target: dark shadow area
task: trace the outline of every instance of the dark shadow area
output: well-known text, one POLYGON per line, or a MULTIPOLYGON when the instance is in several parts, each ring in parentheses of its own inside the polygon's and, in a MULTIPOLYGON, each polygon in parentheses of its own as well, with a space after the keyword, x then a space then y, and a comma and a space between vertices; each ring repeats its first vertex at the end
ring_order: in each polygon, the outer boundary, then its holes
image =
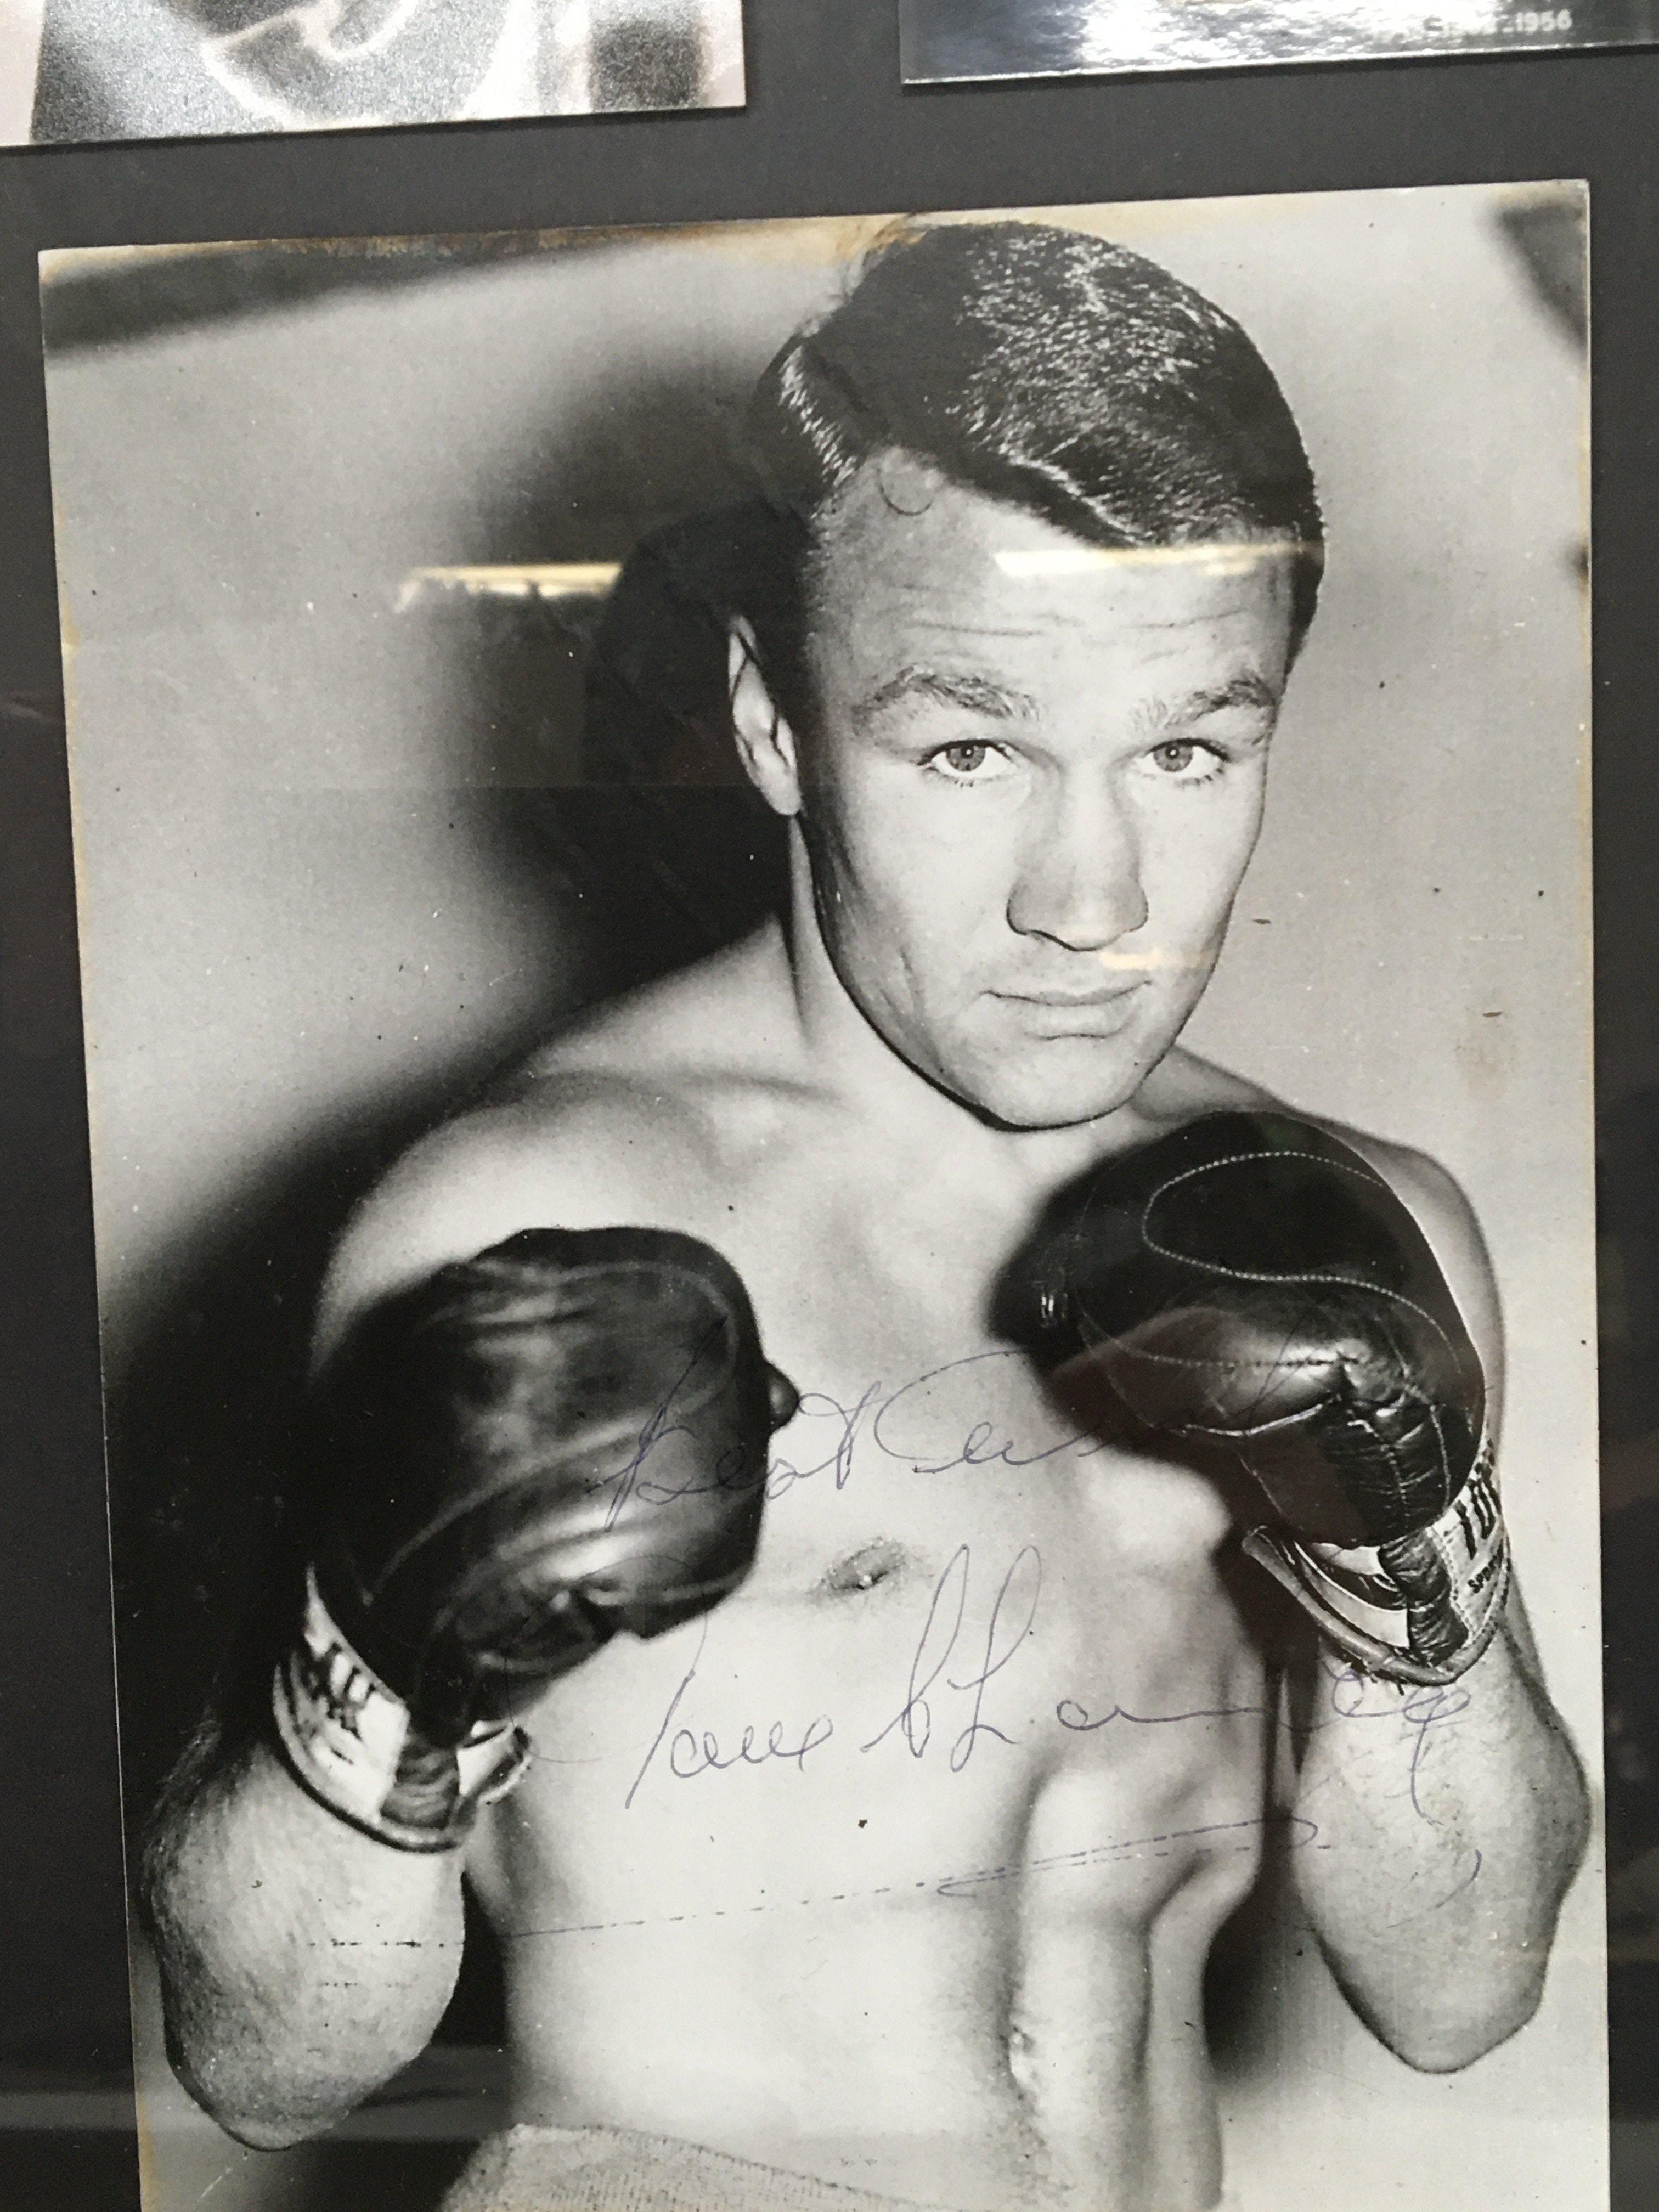
POLYGON ((1602 1113, 1598 1130, 1598 1206, 1601 1244, 1601 1412, 1604 1487, 1609 1501, 1602 1522, 1606 1794, 1608 1856, 1610 2099, 1615 2116, 1659 2118, 1659 1089, 1630 1092, 1602 1113))
POLYGON ((1581 353, 1588 344, 1589 290, 1586 277, 1588 240, 1584 206, 1582 200, 1547 186, 1504 209, 1497 217, 1498 228, 1519 257, 1534 294, 1581 353))
MULTIPOLYGON (((648 535, 626 562, 594 634, 587 665, 581 781, 533 794, 533 819, 561 869, 578 888, 592 921, 605 989, 622 990, 697 958, 743 935, 782 903, 787 881, 784 825, 765 808, 739 767, 727 710, 727 632, 723 613, 739 587, 730 569, 740 532, 739 510, 726 508, 648 535)), ((530 711, 538 691, 534 646, 529 643, 518 672, 530 711)))
MULTIPOLYGON (((7 798, 0 816, 0 1142, 14 1170, 0 1179, 0 1401, 6 1407, 3 1481, 0 1481, 0 1554, 7 1562, 5 1603, 0 1608, 0 1832, 8 1839, 8 1935, 0 1966, 0 2124, 10 2096, 53 2085, 56 2074, 120 2097, 131 2090, 131 2049, 118 1826, 114 1685, 109 1655, 108 1548, 103 1491, 79 982, 73 919, 60 888, 70 877, 62 713, 56 697, 18 693, 0 702, 0 763, 7 798)), ((61 2190, 8 2197, 13 2174, 43 2171, 22 2135, 0 2124, 0 2203, 124 2204, 118 2176, 131 2166, 110 2165, 97 2141, 76 2136, 61 2190)))
POLYGON ((781 902, 787 881, 785 829, 755 794, 737 758, 727 702, 728 617, 751 595, 766 556, 767 510, 750 495, 740 450, 747 376, 692 385, 646 376, 610 392, 605 416, 573 439, 512 522, 514 538, 550 560, 618 560, 622 569, 606 600, 483 601, 467 613, 480 642, 480 746, 491 782, 519 787, 526 830, 574 890, 586 920, 594 994, 621 991, 698 958, 744 933, 781 902))
POLYGON ((131 2132, 66 2129, 7 2130, 0 2133, 0 2212, 39 2212, 49 2205, 54 2212, 115 2212, 115 2208, 138 2206, 138 2143, 131 2132))

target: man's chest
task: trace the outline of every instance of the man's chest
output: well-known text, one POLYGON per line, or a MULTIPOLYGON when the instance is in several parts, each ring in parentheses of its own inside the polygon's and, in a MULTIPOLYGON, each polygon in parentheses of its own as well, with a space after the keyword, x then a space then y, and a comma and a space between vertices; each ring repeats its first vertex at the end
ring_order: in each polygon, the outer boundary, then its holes
POLYGON ((832 1808, 905 1807, 900 1830, 917 1844, 939 1823, 1007 1847, 1037 1807, 1092 1785, 1153 1818, 1187 1793, 1223 1734, 1260 1736, 1261 1669, 1222 1577, 1231 1517, 1208 1481, 1176 1463, 1133 1455, 1081 1427, 1049 1395, 1032 1363, 989 1328, 1000 1248, 844 1184, 837 1199, 821 1178, 761 1202, 734 1182, 715 1214, 674 1224, 719 1246, 749 1287, 766 1353, 799 1392, 799 1411, 772 1438, 758 1554, 744 1584, 707 1616, 641 1645, 624 1638, 553 1692, 538 1719, 571 1749, 558 1789, 568 1808, 576 1785, 642 1819, 746 1810, 786 1822, 799 1850, 832 1808))
MULTIPOLYGON (((605 1838, 640 1844, 669 1903, 633 1899, 628 1912, 750 1913, 783 1888, 803 1905, 829 1899, 854 1919, 901 1899, 1006 1912, 1112 1909, 1147 1916, 1201 1863, 1254 1863, 1268 1719, 1263 1669, 1222 1574, 1228 1519, 1200 1479, 1175 1466, 1134 1462, 1066 1427, 1021 1363, 994 1346, 916 1372, 830 1371, 776 1442, 757 1560, 748 1582, 708 1615, 643 1644, 624 1638, 555 1689, 534 1720, 543 1761, 525 1794, 544 1818, 550 1867, 618 1868, 605 1838)), ((583 1922, 622 1908, 590 1893, 583 1875, 583 1922)))
POLYGON ((696 1224, 738 1268, 752 1297, 766 1354, 799 1392, 799 1411, 772 1438, 763 1534, 754 1572, 730 1613, 780 1604, 802 1608, 801 1635, 817 1624, 827 1645, 841 1641, 834 1623, 859 1621, 861 1650, 903 1644, 915 1613, 962 1620, 962 1636, 993 1637, 1030 1614, 1021 1638, 1021 1671, 1039 1651, 1062 1668, 1121 1641, 1134 1674, 1172 1636, 1188 1644, 1186 1613, 1221 1603, 1216 1559, 1232 1528, 1228 1510, 1209 1481, 1170 1460, 1155 1461, 1096 1434, 1053 1396, 1030 1359, 993 1329, 999 1279, 1024 1224, 1006 1217, 1000 1230, 977 1228, 973 1209, 939 1207, 896 1187, 873 1188, 824 1170, 780 1190, 734 1190, 724 1220, 696 1224))
POLYGON ((1021 1745, 1038 1763, 1092 1764, 1109 1756, 1102 1714, 1214 1705, 1246 1642, 1218 1569, 1232 1522, 1211 1483, 1176 1462, 1135 1455, 1089 1431, 1053 1398, 1030 1360, 990 1329, 999 1253, 915 1219, 887 1221, 870 1206, 850 1225, 823 1212, 786 1242, 751 1240, 740 1211, 732 1224, 769 1355, 799 1391, 799 1412, 773 1438, 760 1548, 750 1580, 708 1626, 708 1652, 728 1656, 731 1678, 799 1683, 798 1703, 839 1708, 872 1763, 965 1764, 979 1753, 1021 1745))
MULTIPOLYGON (((672 1863, 672 1913, 752 1911, 787 1875, 802 1899, 832 1896, 862 1912, 902 1895, 1008 1905, 1033 1863, 1053 1869, 1044 1897, 1162 1897, 1182 1869, 1152 1838, 1221 1834, 1243 1852, 1255 1845, 1265 1721, 1261 1668, 1224 1583, 1228 1512, 1205 1480, 1176 1464, 1134 1457, 1068 1421, 1025 1357, 975 1325, 960 1281, 934 1301, 870 1267, 826 1267, 807 1283, 787 1261, 727 1247, 752 1291, 767 1352, 800 1391, 799 1411, 773 1440, 758 1553, 748 1581, 709 1614, 642 1644, 625 1637, 554 1689, 534 1720, 544 1763, 520 1797, 544 1835, 550 1881, 619 1836, 647 1839, 657 1880, 672 1863)), ((584 1913, 613 1910, 585 1890, 584 1913)), ((1211 1848, 1192 1840, 1181 1864, 1211 1848)))

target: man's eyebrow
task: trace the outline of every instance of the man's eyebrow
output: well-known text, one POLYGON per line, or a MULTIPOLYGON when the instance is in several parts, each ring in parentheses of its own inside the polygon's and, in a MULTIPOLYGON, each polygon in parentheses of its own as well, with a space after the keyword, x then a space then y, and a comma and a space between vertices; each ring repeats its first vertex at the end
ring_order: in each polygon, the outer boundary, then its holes
POLYGON ((1005 720, 1036 719, 1040 711, 1035 701, 1023 693, 976 674, 941 671, 923 665, 909 665, 897 672, 860 703, 856 711, 860 722, 867 722, 886 708, 914 699, 934 702, 1005 720))
POLYGON ((1150 708, 1147 719, 1157 726, 1195 720, 1208 714, 1243 708, 1276 715, 1281 702, 1280 693, 1258 672, 1251 670, 1243 672, 1219 685, 1200 688, 1176 700, 1150 708))

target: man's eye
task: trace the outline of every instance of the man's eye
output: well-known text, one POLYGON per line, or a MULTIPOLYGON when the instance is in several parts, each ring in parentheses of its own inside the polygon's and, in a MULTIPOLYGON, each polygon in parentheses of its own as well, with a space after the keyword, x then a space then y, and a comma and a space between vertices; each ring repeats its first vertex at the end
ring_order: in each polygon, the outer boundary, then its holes
POLYGON ((1191 740, 1174 740, 1155 748, 1150 757, 1157 768, 1170 780, 1198 784, 1208 781, 1221 768, 1223 757, 1212 748, 1191 740))
POLYGON ((928 765, 944 773, 947 779, 961 781, 994 780, 1000 758, 994 747, 983 741, 965 741, 939 749, 928 757, 928 765))

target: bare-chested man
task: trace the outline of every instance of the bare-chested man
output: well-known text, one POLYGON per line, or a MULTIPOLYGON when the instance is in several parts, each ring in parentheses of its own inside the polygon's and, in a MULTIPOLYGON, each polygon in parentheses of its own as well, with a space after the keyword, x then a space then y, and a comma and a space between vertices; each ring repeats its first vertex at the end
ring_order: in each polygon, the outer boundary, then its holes
POLYGON ((1585 1827, 1583 1789, 1516 1610, 1488 1466, 1502 1388, 1494 1293, 1473 1218, 1429 1161, 1300 1120, 1176 1042, 1213 966, 1259 824, 1273 721, 1317 592, 1321 522, 1298 434, 1271 375, 1237 325, 1158 268, 1079 233, 1007 222, 902 236, 762 380, 751 427, 763 497, 730 595, 731 722, 748 776, 789 831, 788 909, 728 951, 595 1012, 550 1043, 498 1097, 418 1145, 362 1211, 338 1251, 319 1324, 320 1449, 332 1455, 302 1626, 279 1665, 270 1736, 198 1765, 159 1826, 147 1888, 180 2072, 233 2133, 274 2146, 328 2126, 424 2046, 457 1973, 464 1870, 502 1939, 518 2122, 457 2188, 458 2207, 847 2204, 842 2189, 977 2212, 1019 2206, 1158 2212, 1213 2205, 1224 2187, 1200 1987, 1212 1942, 1277 1849, 1341 1986, 1377 2037, 1415 2068, 1462 2068, 1529 2019, 1585 1827))

